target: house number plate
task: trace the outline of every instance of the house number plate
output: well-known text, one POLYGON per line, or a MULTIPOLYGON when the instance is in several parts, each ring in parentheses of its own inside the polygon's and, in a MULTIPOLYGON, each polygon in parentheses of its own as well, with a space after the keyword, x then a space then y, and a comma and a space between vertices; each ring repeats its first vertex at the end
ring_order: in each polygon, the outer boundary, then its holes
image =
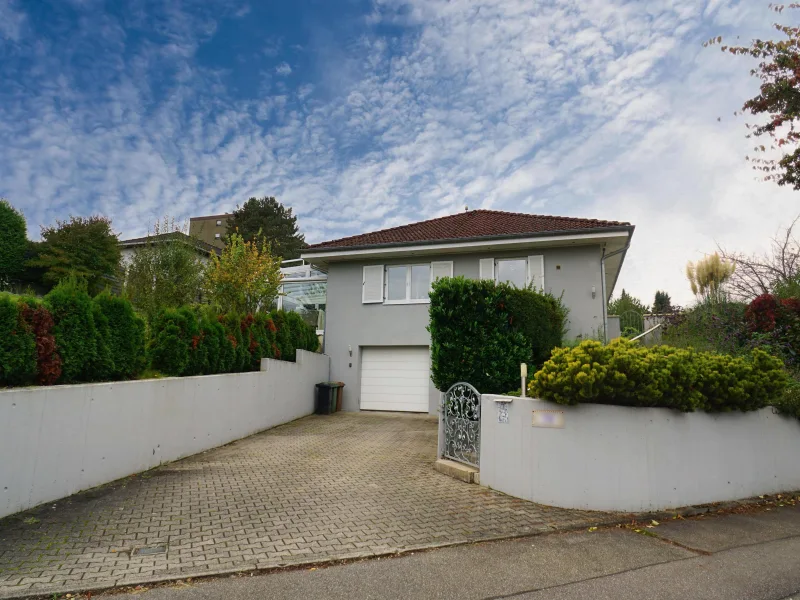
POLYGON ((534 410, 532 413, 532 427, 553 428, 564 428, 565 420, 563 411, 549 410, 534 410))

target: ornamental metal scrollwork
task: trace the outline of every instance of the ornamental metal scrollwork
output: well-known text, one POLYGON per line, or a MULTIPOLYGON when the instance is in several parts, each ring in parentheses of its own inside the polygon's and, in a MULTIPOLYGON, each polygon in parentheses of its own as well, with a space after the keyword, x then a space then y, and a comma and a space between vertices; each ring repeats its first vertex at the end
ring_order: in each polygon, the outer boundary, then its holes
POLYGON ((473 466, 479 467, 480 452, 480 411, 481 395, 473 386, 467 383, 462 382, 455 384, 448 389, 444 396, 444 457, 473 466))

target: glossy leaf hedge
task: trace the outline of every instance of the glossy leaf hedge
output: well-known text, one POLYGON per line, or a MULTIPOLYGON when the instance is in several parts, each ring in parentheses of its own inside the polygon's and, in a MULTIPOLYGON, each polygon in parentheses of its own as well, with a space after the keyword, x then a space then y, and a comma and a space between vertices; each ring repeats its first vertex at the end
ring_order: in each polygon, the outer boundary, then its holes
POLYGON ((520 386, 520 363, 528 363, 532 371, 548 358, 552 349, 560 344, 566 321, 566 311, 558 299, 531 289, 520 289, 486 280, 472 280, 459 277, 441 279, 434 283, 430 298, 431 367, 432 379, 438 390, 444 391, 456 382, 467 381, 482 393, 502 393, 520 386))
POLYGON ((586 341, 574 348, 558 348, 528 384, 530 396, 565 404, 572 405, 586 402, 630 406, 670 408, 686 412, 695 411, 719 412, 724 411, 748 411, 762 408, 781 396, 787 384, 787 378, 782 361, 759 349, 754 349, 747 358, 666 346, 645 347, 621 338, 605 346, 596 341, 586 341))

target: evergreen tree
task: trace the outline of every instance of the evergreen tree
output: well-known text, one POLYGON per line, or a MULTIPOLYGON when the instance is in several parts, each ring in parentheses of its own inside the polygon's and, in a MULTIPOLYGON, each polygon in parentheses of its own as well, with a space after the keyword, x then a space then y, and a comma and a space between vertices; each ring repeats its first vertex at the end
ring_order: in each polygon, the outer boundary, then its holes
POLYGON ((298 258, 302 249, 306 247, 304 236, 299 230, 296 216, 292 214, 292 208, 287 209, 273 197, 256 198, 252 197, 242 206, 237 208, 228 221, 227 232, 228 236, 235 233, 240 235, 247 242, 260 242, 261 235, 269 245, 271 254, 284 260, 298 258))

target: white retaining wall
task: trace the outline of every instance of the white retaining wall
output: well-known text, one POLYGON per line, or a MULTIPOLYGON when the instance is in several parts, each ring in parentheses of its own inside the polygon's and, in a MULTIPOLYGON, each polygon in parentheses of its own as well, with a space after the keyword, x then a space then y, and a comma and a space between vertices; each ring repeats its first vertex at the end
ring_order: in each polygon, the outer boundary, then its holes
POLYGON ((4 516, 212 448, 312 413, 314 409, 314 384, 329 380, 329 356, 298 350, 296 363, 263 359, 260 372, 20 389, 0 391, 0 517, 4 516))
POLYGON ((508 397, 483 395, 481 410, 480 484, 511 495, 547 505, 582 509, 628 511, 656 510, 711 502, 731 500, 800 489, 800 421, 773 413, 771 407, 748 413, 683 413, 661 408, 636 408, 591 404, 567 406, 525 398, 513 398, 508 404, 508 423, 499 423, 498 406, 494 399, 508 397), (540 410, 561 411, 564 428, 533 427, 533 412, 540 410))

